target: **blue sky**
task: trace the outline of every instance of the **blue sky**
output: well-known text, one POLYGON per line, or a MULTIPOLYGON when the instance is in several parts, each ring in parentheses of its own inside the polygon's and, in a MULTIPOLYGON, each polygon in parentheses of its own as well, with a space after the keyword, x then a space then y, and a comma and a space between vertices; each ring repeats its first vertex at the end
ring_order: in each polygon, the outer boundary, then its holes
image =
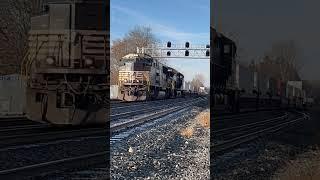
MULTIPOLYGON (((164 43, 168 41, 178 44, 182 44, 187 41, 191 44, 209 44, 210 36, 210 0, 156 0, 111 0, 111 40, 121 38, 136 25, 148 26, 152 28, 153 32, 160 41, 164 43)), ((208 87, 210 83, 210 73, 209 60, 181 59, 170 59, 167 63, 184 74, 186 80, 191 80, 195 74, 200 73, 204 75, 206 81, 205 83, 208 87)))

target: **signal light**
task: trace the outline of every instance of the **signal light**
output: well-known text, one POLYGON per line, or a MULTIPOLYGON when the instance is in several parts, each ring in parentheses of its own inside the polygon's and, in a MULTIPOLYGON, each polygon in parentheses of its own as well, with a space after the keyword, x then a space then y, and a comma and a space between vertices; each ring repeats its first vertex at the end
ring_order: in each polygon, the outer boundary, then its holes
POLYGON ((167 56, 171 56, 171 52, 169 51, 167 51, 167 56))
POLYGON ((190 44, 189 42, 186 42, 185 45, 186 48, 189 48, 190 44))
POLYGON ((206 52, 206 56, 210 56, 210 51, 208 49, 206 52))
POLYGON ((170 48, 171 46, 171 42, 169 40, 167 43, 167 47, 170 48))
POLYGON ((206 45, 206 48, 210 48, 210 45, 206 45))
POLYGON ((189 51, 187 49, 185 52, 185 56, 189 56, 189 51))

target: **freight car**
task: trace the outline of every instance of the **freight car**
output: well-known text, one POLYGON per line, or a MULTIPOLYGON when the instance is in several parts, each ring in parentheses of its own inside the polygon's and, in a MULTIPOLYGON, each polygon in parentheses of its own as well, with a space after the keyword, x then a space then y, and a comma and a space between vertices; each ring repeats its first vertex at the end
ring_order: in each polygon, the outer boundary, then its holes
POLYGON ((119 70, 119 94, 118 99, 125 101, 140 101, 156 99, 173 98, 183 96, 183 91, 184 75, 176 70, 159 62, 159 61, 146 54, 129 54, 125 56, 119 61, 122 63, 119 70))
POLYGON ((254 67, 249 67, 243 66, 239 64, 236 64, 236 90, 240 91, 240 103, 239 108, 265 108, 280 107, 281 103, 281 96, 284 96, 283 90, 284 86, 280 84, 282 82, 266 74, 256 71, 254 67))
POLYGON ((299 108, 303 108, 303 104, 304 105, 306 100, 306 96, 305 92, 302 88, 302 81, 289 81, 287 82, 286 91, 286 98, 289 100, 288 105, 291 107, 299 108))
POLYGON ((301 108, 304 103, 304 92, 300 84, 298 88, 298 82, 283 82, 278 79, 272 78, 272 76, 258 71, 253 67, 246 67, 242 66, 236 61, 237 53, 237 48, 235 42, 217 31, 211 27, 211 48, 210 52, 211 54, 210 58, 211 72, 211 93, 210 104, 213 109, 217 106, 222 106, 226 109, 232 112, 238 112, 242 109, 253 109, 278 108, 289 108, 287 107, 301 108))
POLYGON ((109 35, 108 31, 109 23, 109 18, 106 18, 108 14, 109 4, 102 0, 82 1, 78 0, 72 1, 52 1, 48 0, 43 5, 42 11, 31 19, 31 29, 29 33, 29 45, 28 52, 22 64, 22 72, 27 83, 26 90, 26 114, 29 119, 40 122, 61 125, 76 125, 85 124, 106 123, 109 109, 105 108, 109 89, 108 79, 109 55, 109 35))

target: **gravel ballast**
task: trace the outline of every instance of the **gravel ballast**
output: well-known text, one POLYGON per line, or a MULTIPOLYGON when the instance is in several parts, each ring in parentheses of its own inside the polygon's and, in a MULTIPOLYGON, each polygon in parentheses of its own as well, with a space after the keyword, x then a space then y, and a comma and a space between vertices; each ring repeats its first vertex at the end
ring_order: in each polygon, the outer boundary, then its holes
POLYGON ((182 115, 167 120, 149 129, 130 137, 126 142, 112 147, 111 158, 111 178, 114 179, 209 179, 209 130, 196 123, 195 119, 196 115, 200 113, 201 108, 194 108, 190 111, 187 111, 182 115), (181 131, 191 126, 193 129, 192 136, 188 137, 181 135, 181 131))
MULTIPOLYGON (((142 125, 119 132, 112 135, 110 139, 119 139, 111 144, 111 179, 209 179, 209 128, 203 128, 195 121, 195 117, 208 106, 204 103, 204 105, 190 107, 153 121, 148 122, 142 125), (181 131, 188 127, 193 127, 193 133, 191 137, 182 135, 181 131)), ((40 177, 40 179, 44 179, 53 180, 57 179, 61 180, 66 179, 109 179, 109 171, 103 164, 99 167, 90 167, 80 170, 72 170, 65 172, 60 172, 40 177)))
POLYGON ((0 170, 8 169, 30 165, 38 163, 46 162, 71 157, 75 157, 83 155, 89 153, 101 152, 107 150, 106 137, 91 137, 89 138, 81 138, 59 141, 52 143, 44 143, 35 145, 31 145, 21 146, 18 148, 12 148, 5 150, 0 150, 0 158, 1 166, 0 170))
POLYGON ((215 158, 214 162, 212 166, 213 171, 211 173, 214 179, 224 180, 243 179, 253 180, 257 179, 261 180, 268 179, 272 178, 272 176, 278 169, 282 167, 300 151, 297 147, 292 146, 273 141, 263 142, 259 141, 254 143, 247 144, 231 152, 215 158))

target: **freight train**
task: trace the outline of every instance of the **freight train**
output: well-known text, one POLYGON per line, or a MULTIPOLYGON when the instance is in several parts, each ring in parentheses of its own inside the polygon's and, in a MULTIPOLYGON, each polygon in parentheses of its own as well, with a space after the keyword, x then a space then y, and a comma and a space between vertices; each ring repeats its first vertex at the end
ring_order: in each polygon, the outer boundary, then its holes
POLYGON ((22 62, 21 71, 27 83, 26 88, 26 115, 29 120, 58 125, 72 125, 106 123, 108 118, 108 112, 107 103, 109 87, 108 79, 109 71, 109 17, 109 5, 106 1, 100 0, 82 1, 84 0, 64 1, 52 1, 48 0, 43 2, 38 14, 31 18, 31 29, 29 32, 29 46, 27 54, 22 62))
POLYGON ((159 62, 159 61, 146 54, 142 53, 140 54, 129 54, 123 57, 120 61, 121 64, 119 70, 119 92, 118 99, 125 101, 140 101, 156 99, 174 98, 183 96, 183 91, 184 75, 176 70, 159 62))
POLYGON ((238 112, 242 109, 253 109, 278 108, 289 108, 287 107, 303 108, 306 100, 306 96, 302 86, 301 81, 292 81, 284 82, 279 79, 272 77, 272 75, 263 73, 252 67, 240 65, 238 61, 236 61, 237 55, 237 47, 235 42, 217 31, 212 26, 210 30, 211 36, 211 44, 210 57, 211 73, 210 104, 213 109, 220 107, 232 112, 238 112))

